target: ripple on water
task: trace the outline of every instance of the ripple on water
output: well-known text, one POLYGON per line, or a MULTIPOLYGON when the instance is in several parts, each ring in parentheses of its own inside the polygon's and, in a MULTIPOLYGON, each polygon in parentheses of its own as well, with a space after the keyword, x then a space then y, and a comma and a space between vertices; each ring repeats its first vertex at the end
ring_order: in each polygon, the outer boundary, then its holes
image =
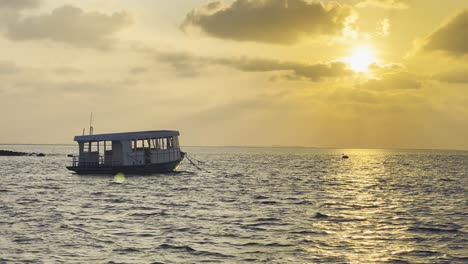
POLYGON ((2 178, 0 189, 0 263, 200 263, 204 262, 239 263, 466 263, 468 212, 466 197, 468 152, 368 150, 346 150, 352 159, 341 161, 341 150, 299 149, 186 148, 205 164, 200 164, 201 170, 193 169, 189 163, 182 163, 177 173, 149 176, 127 176, 124 184, 113 184, 113 177, 81 177, 68 173, 64 167, 69 161, 66 155, 75 151, 75 146, 17 146, 27 152, 55 153, 39 160, 32 157, 11 159, 0 157, 0 174, 2 178))
POLYGON ((408 228, 408 231, 412 232, 421 233, 430 233, 428 234, 435 233, 437 234, 442 233, 458 233, 462 226, 453 223, 447 224, 424 223, 417 223, 416 225, 408 228))

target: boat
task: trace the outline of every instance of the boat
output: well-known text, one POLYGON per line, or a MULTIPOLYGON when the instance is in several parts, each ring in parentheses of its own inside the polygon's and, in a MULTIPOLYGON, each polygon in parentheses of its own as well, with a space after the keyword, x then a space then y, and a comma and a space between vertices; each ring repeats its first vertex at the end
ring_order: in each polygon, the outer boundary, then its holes
POLYGON ((181 151, 179 143, 179 132, 172 130, 157 130, 153 131, 144 131, 120 133, 82 135, 74 138, 79 147, 79 156, 73 156, 72 164, 66 168, 78 174, 115 174, 119 173, 132 174, 164 173, 174 171, 184 158, 185 153, 181 151))

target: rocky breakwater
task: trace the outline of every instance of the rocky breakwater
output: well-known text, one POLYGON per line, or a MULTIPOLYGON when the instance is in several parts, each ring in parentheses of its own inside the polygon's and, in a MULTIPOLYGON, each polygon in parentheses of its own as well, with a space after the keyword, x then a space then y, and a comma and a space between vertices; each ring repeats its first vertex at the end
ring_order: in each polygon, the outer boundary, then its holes
POLYGON ((43 153, 30 153, 20 152, 5 150, 0 150, 0 156, 32 156, 43 157, 46 155, 43 153))

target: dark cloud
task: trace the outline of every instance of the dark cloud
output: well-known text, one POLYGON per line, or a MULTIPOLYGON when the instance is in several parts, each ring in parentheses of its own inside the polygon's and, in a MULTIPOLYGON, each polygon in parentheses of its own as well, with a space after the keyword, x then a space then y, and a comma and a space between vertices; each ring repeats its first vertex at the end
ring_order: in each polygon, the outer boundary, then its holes
POLYGON ((0 0, 0 9, 13 9, 17 10, 31 8, 35 8, 39 6, 39 0, 0 0))
POLYGON ((330 3, 326 5, 316 2, 312 2, 304 0, 237 0, 228 6, 224 6, 219 2, 213 2, 201 8, 191 11, 186 17, 181 27, 185 31, 192 27, 198 28, 206 33, 215 37, 240 41, 255 41, 260 42, 285 44, 297 42, 302 36, 340 35, 344 29, 354 16, 354 12, 351 7, 334 3, 330 3))
POLYGON ((195 56, 187 53, 173 53, 157 52, 156 55, 158 61, 169 63, 180 75, 190 77, 195 76, 202 67, 212 65, 219 65, 236 69, 245 72, 272 72, 283 71, 287 73, 281 76, 290 79, 303 79, 311 81, 319 81, 324 78, 337 77, 342 77, 353 74, 346 64, 341 62, 337 62, 310 64, 294 62, 288 62, 275 60, 250 58, 245 57, 235 58, 215 58, 195 56))
POLYGON ((445 52, 452 55, 464 55, 468 54, 468 9, 466 9, 461 12, 451 19, 444 25, 427 37, 425 42, 423 46, 423 51, 440 51, 445 52))
POLYGON ((381 78, 377 79, 372 79, 360 85, 360 87, 377 91, 392 90, 401 90, 414 89, 418 89, 422 87, 422 82, 420 76, 415 75, 405 71, 400 72, 392 73, 381 76, 381 78))
POLYGON ((466 68, 464 69, 458 69, 451 71, 442 73, 435 76, 439 81, 450 83, 468 83, 468 69, 466 68))
POLYGON ((364 0, 358 4, 359 7, 363 7, 370 6, 385 8, 392 9, 401 9, 408 8, 409 6, 408 0, 364 0))
POLYGON ((52 10, 53 13, 14 19, 4 25, 6 35, 9 39, 17 41, 36 40, 50 40, 60 42, 79 47, 87 47, 104 49, 110 47, 115 40, 110 36, 130 23, 130 18, 125 12, 113 13, 112 15, 108 15, 96 12, 85 12, 79 8, 71 6, 65 6, 52 10))

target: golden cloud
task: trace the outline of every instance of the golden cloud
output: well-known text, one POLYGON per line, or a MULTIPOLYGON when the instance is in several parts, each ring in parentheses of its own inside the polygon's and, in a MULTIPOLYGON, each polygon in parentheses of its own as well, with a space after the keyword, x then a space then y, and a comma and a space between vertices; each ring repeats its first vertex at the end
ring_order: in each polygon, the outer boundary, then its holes
POLYGON ((437 80, 444 82, 451 83, 468 83, 468 68, 464 68, 460 69, 454 69, 454 70, 441 73, 435 76, 437 80))
POLYGON ((379 91, 398 90, 417 89, 421 88, 423 83, 420 76, 411 73, 406 71, 397 71, 399 72, 394 72, 383 75, 379 78, 371 79, 360 85, 360 87, 372 90, 379 91))
POLYGON ((358 7, 362 7, 371 6, 383 8, 394 9, 404 9, 409 7, 409 5, 408 0, 364 0, 358 4, 358 7))

